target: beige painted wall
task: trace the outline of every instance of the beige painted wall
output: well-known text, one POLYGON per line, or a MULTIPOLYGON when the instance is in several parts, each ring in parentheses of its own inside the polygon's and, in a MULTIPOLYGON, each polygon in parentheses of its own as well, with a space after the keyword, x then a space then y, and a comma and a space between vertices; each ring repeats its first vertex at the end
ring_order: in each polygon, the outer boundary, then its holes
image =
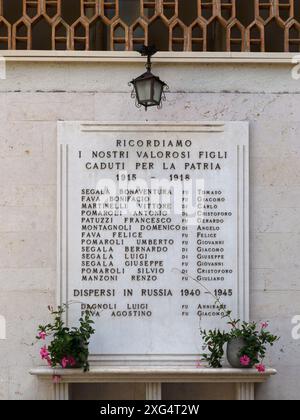
MULTIPOLYGON (((30 368, 39 365, 38 346, 31 346, 38 323, 45 320, 46 306, 55 302, 56 266, 56 120, 175 120, 216 120, 249 121, 251 128, 251 317, 257 320, 270 320, 273 328, 282 336, 281 342, 271 353, 269 363, 279 370, 278 376, 257 389, 257 398, 278 399, 299 399, 300 357, 300 342, 291 338, 291 318, 300 312, 300 269, 299 265, 300 233, 300 82, 292 79, 290 65, 236 64, 159 64, 154 69, 170 84, 171 92, 163 109, 146 112, 136 109, 130 97, 127 82, 142 72, 142 64, 75 63, 9 63, 7 67, 7 79, 0 81, 0 312, 7 319, 7 340, 0 342, 0 399, 34 399, 51 397, 50 387, 39 383, 27 373, 30 368)), ((193 397, 205 391, 205 397, 225 397, 227 390, 193 389, 173 386, 163 390, 168 398, 193 397)), ((142 389, 132 389, 130 395, 141 396, 142 389)), ((96 390, 96 395, 106 397, 109 391, 96 390)))

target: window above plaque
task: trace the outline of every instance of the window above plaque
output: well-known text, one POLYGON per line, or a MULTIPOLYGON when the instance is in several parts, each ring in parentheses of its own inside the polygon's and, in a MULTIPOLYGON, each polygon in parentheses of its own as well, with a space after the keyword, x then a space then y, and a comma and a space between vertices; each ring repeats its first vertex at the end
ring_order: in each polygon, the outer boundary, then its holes
POLYGON ((300 0, 225 0, 76 0, 0 0, 0 50, 65 50, 92 51, 132 51, 144 44, 156 44, 159 51, 189 52, 300 52, 300 0))

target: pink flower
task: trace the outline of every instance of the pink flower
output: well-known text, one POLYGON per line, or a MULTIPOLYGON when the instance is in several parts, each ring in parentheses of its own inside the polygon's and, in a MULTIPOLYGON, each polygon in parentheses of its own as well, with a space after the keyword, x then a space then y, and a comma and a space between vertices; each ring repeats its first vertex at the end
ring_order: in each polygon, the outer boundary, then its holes
POLYGON ((61 380, 61 376, 57 375, 53 375, 52 380, 53 378, 53 383, 56 384, 58 384, 61 380))
POLYGON ((45 332, 41 331, 40 331, 38 335, 41 340, 45 340, 47 335, 45 332))
POLYGON ((43 360, 48 359, 50 355, 49 351, 48 351, 46 346, 43 346, 40 351, 40 355, 43 360))
POLYGON ((251 359, 246 355, 245 355, 240 358, 240 362, 242 366, 247 367, 250 365, 251 359))
POLYGON ((46 360, 48 364, 49 367, 52 367, 52 363, 50 358, 49 356, 46 360))
POLYGON ((265 322, 261 324, 261 329, 263 330, 267 328, 268 328, 269 324, 266 322, 265 322))
POLYGON ((261 362, 261 364, 257 365, 256 366, 257 371, 260 373, 265 373, 266 369, 265 364, 264 366, 261 362))
POLYGON ((196 368, 201 368, 202 366, 201 362, 199 361, 197 361, 196 366, 196 368))
POLYGON ((69 365, 72 367, 76 366, 76 361, 74 357, 72 356, 71 355, 68 359, 69 365))
POLYGON ((68 366, 69 362, 69 359, 66 357, 64 357, 61 361, 61 365, 63 369, 64 367, 64 369, 68 366))
POLYGON ((69 366, 73 367, 76 366, 76 361, 74 357, 72 356, 68 356, 70 357, 64 357, 61 361, 61 365, 63 369, 64 367, 64 369, 68 367, 69 366))

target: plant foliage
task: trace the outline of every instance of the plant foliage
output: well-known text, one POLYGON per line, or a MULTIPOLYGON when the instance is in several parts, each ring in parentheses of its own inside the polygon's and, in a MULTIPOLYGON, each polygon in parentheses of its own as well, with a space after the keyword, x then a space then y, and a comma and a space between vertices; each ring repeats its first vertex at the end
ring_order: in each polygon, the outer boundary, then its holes
POLYGON ((89 368, 88 358, 89 354, 88 348, 90 337, 96 332, 92 326, 94 323, 91 319, 90 314, 87 310, 79 320, 79 327, 70 328, 65 326, 64 316, 67 306, 68 305, 58 306, 57 311, 50 307, 48 307, 54 319, 52 323, 39 326, 38 340, 44 340, 48 337, 50 337, 51 341, 48 347, 44 346, 41 350, 41 358, 47 360, 49 365, 53 367, 57 366, 83 368, 86 372, 89 368))

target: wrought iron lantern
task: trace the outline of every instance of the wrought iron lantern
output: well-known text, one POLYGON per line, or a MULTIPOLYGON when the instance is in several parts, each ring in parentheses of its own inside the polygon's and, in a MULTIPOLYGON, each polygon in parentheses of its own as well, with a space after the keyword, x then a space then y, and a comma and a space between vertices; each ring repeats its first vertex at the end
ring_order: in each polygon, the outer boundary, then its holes
POLYGON ((166 100, 165 93, 168 89, 168 87, 166 83, 160 80, 160 78, 152 74, 151 70, 152 68, 151 58, 157 51, 155 46, 144 46, 139 50, 140 54, 147 57, 146 72, 129 83, 129 86, 133 86, 131 97, 136 99, 136 106, 139 108, 144 105, 146 112, 149 107, 157 106, 159 110, 162 106, 162 102, 166 100))

